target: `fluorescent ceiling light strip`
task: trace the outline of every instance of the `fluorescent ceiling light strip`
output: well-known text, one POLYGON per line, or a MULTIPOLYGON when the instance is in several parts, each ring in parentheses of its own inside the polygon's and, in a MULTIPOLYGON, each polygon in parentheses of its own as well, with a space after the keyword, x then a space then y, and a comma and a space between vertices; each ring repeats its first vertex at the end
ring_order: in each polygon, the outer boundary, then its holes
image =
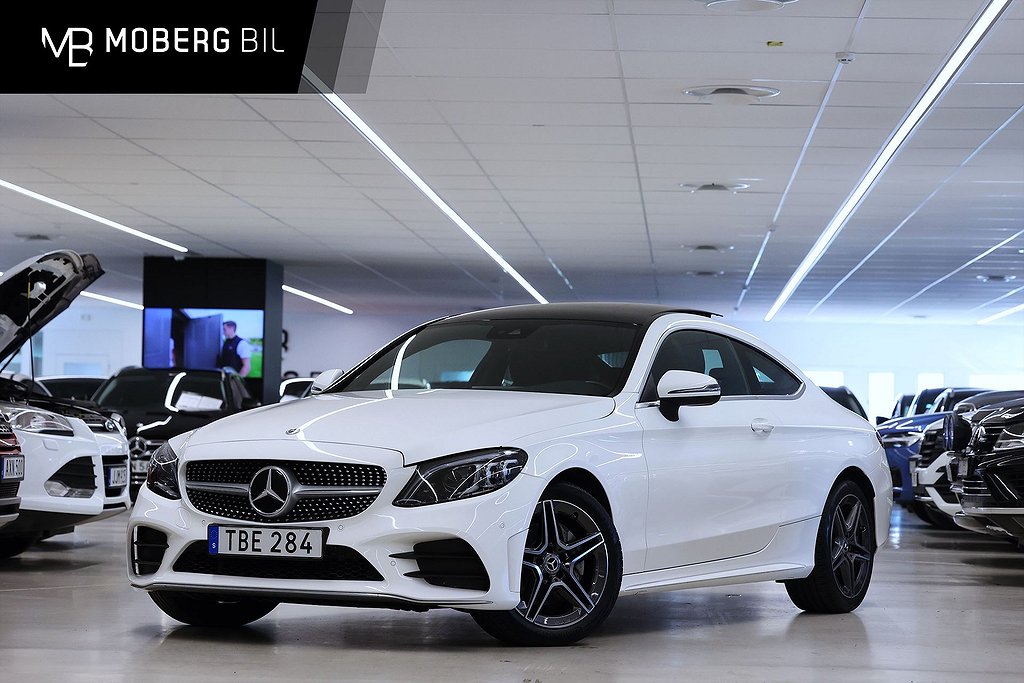
POLYGON ((319 92, 322 98, 326 101, 359 132, 458 227, 481 249, 536 300, 543 305, 549 301, 544 297, 512 266, 494 249, 452 208, 366 123, 342 99, 323 84, 309 68, 304 66, 303 75, 319 92))
MULTIPOLYGON (((1021 106, 1002 124, 983 141, 972 152, 901 221, 809 310, 808 315, 812 315, 830 298, 907 224, 949 183, 979 154, 1024 111, 1024 106, 1021 106)), ((1016 217, 1006 219, 995 219, 1017 222, 1016 217)), ((981 218, 980 220, 993 220, 981 218)))
POLYGON ((904 119, 890 137, 860 181, 841 206, 793 274, 764 318, 766 322, 771 321, 788 301, 840 232, 904 143, 911 135, 945 90, 953 81, 987 32, 1011 0, 991 0, 904 119))
POLYGON ((738 311, 746 294, 749 289, 750 284, 766 250, 767 244, 775 230, 775 227, 771 227, 767 231, 753 262, 733 310, 738 311))
POLYGON ((1017 313, 1024 312, 1024 304, 1020 304, 1018 305, 995 314, 978 321, 977 324, 982 325, 988 324, 994 321, 1017 313))
POLYGON ((132 302, 104 295, 96 294, 86 291, 82 291, 80 296, 113 304, 141 311, 144 310, 144 306, 132 302))
POLYGON ((320 297, 304 291, 287 285, 282 285, 282 291, 310 300, 332 309, 350 315, 354 313, 353 310, 341 305, 320 297))
POLYGON ((1021 236, 1024 235, 1024 230, 1021 230, 981 253, 946 275, 936 280, 894 306, 885 312, 882 316, 886 316, 912 301, 939 284, 950 278, 1021 236))
POLYGON ((981 309, 998 302, 1015 294, 1024 290, 1024 286, 1020 286, 1000 296, 985 302, 969 310, 974 311, 981 309))
POLYGON ((135 229, 74 206, 1 179, 0 186, 28 197, 118 230, 181 253, 189 253, 188 248, 135 229))

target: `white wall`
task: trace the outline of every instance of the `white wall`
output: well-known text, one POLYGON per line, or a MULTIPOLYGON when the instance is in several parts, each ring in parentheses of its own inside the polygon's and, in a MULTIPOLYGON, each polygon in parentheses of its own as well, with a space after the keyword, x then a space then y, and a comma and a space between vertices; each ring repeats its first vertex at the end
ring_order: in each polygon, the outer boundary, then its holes
POLYGON ((329 312, 323 314, 304 312, 289 312, 286 308, 283 318, 283 327, 289 334, 289 349, 283 352, 282 371, 294 370, 302 376, 332 368, 350 369, 360 361, 409 329, 437 316, 418 316, 400 315, 380 316, 364 314, 348 315, 329 312))
MULTIPOLYGON (((972 386, 972 379, 988 380, 982 385, 994 388, 1024 388, 1024 326, 954 326, 930 324, 777 323, 744 322, 737 326, 763 339, 806 371, 842 373, 844 382, 860 399, 871 416, 888 413, 897 394, 915 392, 918 388, 918 375, 925 373, 941 374, 945 385, 972 386), (892 373, 892 391, 869 393, 868 373, 892 373)), ((290 333, 290 350, 284 354, 283 370, 295 370, 302 374, 334 367, 347 369, 403 332, 434 316, 390 316, 290 313, 285 311, 284 326, 290 333)))
MULTIPOLYGON (((141 365, 142 312, 111 304, 87 302, 79 298, 64 312, 49 322, 36 338, 42 340, 42 366, 36 369, 40 376, 66 374, 89 374, 110 375, 126 365, 141 365)), ((28 373, 28 364, 17 357, 9 368, 28 373)), ((22 357, 27 356, 28 344, 22 348, 22 357)))
POLYGON ((868 373, 894 373, 895 394, 912 393, 918 389, 918 375, 924 373, 942 374, 944 385, 973 386, 972 380, 987 380, 986 388, 1024 388, 1024 326, 999 326, 915 324, 787 323, 744 322, 740 327, 766 341, 805 371, 841 371, 844 375, 844 382, 859 398, 871 416, 888 413, 894 397, 889 397, 887 406, 876 400, 869 406, 868 373))

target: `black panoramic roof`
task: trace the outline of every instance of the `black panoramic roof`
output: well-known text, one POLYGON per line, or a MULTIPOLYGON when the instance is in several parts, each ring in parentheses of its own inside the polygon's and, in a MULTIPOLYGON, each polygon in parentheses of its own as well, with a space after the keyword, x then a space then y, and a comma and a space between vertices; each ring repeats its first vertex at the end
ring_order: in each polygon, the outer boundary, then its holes
POLYGON ((680 308, 656 304, 624 303, 556 303, 522 305, 490 309, 462 314, 443 319, 443 322, 471 322, 497 320, 538 319, 595 321, 634 324, 646 324, 659 316, 675 313, 691 314, 710 318, 719 314, 701 310, 680 308))

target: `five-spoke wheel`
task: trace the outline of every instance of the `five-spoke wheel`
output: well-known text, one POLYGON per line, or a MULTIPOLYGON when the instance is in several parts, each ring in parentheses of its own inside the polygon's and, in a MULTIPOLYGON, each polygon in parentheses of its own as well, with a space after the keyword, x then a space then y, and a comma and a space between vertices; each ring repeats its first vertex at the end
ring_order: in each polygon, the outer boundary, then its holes
POLYGON ((619 540, 607 510, 589 493, 574 485, 556 484, 548 489, 536 507, 527 536, 521 576, 521 601, 516 609, 505 612, 475 611, 472 616, 489 634, 508 642, 527 645, 561 645, 573 643, 586 636, 606 618, 616 600, 621 582, 622 564, 619 540))
POLYGON ((875 550, 874 527, 869 498, 860 487, 851 481, 841 481, 832 491, 826 503, 819 526, 814 568, 808 578, 785 581, 789 596, 797 607, 808 612, 839 613, 852 611, 862 602, 869 586, 875 550))

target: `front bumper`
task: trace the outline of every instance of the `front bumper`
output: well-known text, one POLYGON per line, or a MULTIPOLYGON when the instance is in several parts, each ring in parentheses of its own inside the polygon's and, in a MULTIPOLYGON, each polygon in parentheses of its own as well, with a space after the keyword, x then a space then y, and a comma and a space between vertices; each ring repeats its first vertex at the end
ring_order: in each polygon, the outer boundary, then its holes
MULTIPOLYGON (((391 504, 415 470, 393 461, 386 469, 388 478, 379 496, 365 511, 350 518, 320 522, 256 524, 202 513, 186 500, 167 500, 143 485, 128 524, 128 572, 131 585, 147 590, 180 590, 260 596, 284 602, 347 605, 370 605, 416 609, 439 607, 509 610, 518 605, 521 564, 530 519, 546 482, 523 473, 502 490, 476 498, 415 508, 399 508, 391 504), (315 578, 259 578, 231 575, 176 571, 175 564, 196 542, 206 543, 209 525, 326 528, 325 547, 351 548, 370 564, 383 580, 342 580, 315 578), (411 553, 417 544, 446 539, 461 539, 472 547, 486 570, 489 586, 486 590, 441 587, 407 574, 420 570, 416 560, 394 556, 411 553), (166 549, 156 556, 146 556, 150 564, 140 567, 133 545, 142 527, 166 534, 166 549)), ((283 560, 300 563, 308 560, 283 560)))
POLYGON ((917 454, 918 444, 909 447, 901 446, 885 448, 886 456, 893 482, 893 499, 895 503, 905 505, 914 502, 914 491, 911 477, 910 458, 917 454))
POLYGON ((951 460, 950 453, 943 453, 935 458, 928 466, 912 469, 912 479, 916 501, 930 504, 948 516, 953 517, 956 513, 961 511, 961 506, 955 495, 950 489, 950 482, 948 476, 948 465, 951 460))

